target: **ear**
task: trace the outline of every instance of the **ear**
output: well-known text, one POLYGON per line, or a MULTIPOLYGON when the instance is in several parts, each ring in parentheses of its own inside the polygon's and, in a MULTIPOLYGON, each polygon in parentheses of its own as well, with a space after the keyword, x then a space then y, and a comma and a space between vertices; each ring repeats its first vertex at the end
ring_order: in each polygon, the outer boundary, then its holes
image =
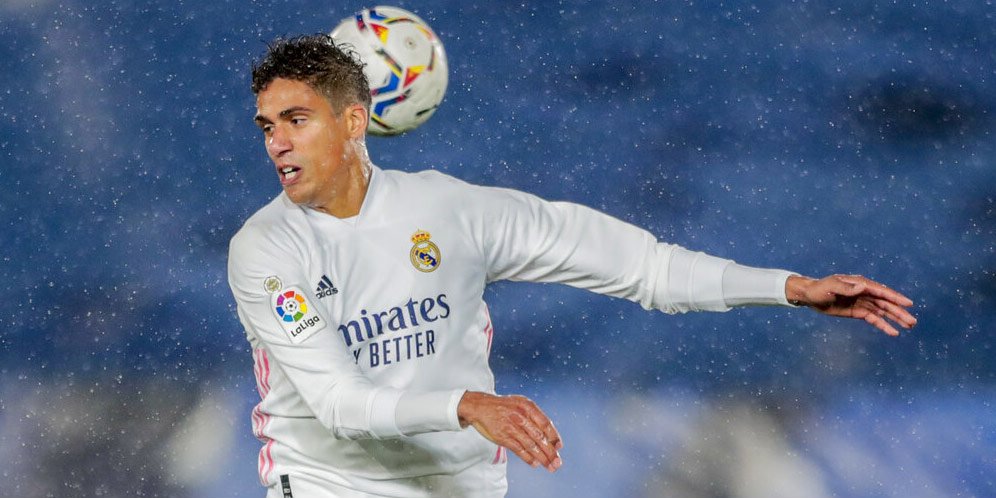
POLYGON ((367 110, 360 104, 348 105, 344 112, 347 128, 350 138, 362 138, 365 134, 369 118, 367 110))

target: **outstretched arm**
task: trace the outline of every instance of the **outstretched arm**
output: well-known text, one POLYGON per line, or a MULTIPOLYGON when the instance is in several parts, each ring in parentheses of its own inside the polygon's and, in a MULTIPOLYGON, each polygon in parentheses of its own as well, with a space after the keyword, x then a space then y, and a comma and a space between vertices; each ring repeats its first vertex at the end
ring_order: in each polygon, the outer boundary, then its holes
POLYGON ((785 287, 786 296, 790 303, 810 307, 821 313, 829 315, 863 320, 891 336, 899 336, 899 331, 888 322, 891 321, 906 329, 912 328, 917 322, 916 318, 905 309, 913 306, 913 302, 904 295, 881 284, 859 275, 832 275, 819 279, 797 276, 788 277, 785 287))

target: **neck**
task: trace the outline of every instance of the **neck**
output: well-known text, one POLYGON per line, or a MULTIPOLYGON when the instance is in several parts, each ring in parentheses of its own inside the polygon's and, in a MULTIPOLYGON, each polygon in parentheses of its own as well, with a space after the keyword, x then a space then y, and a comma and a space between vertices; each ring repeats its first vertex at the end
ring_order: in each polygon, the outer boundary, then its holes
POLYGON ((359 214, 369 186, 371 171, 369 166, 361 161, 355 161, 351 166, 342 170, 341 176, 336 182, 337 188, 328 201, 312 207, 316 210, 340 218, 350 218, 359 214))

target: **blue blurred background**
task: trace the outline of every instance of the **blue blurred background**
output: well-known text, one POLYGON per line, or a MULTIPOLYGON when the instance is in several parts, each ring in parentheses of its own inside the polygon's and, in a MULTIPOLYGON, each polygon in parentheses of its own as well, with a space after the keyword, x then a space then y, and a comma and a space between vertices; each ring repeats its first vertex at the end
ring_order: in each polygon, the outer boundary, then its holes
MULTIPOLYGON (((510 461, 510 496, 885 497, 996 496, 996 425, 993 321, 996 315, 996 142, 996 10, 990 1, 875 2, 855 1, 470 2, 395 2, 427 19, 446 45, 451 69, 447 99, 428 123, 403 137, 367 139, 372 158, 380 167, 405 170, 438 169, 475 183, 503 186, 591 206, 648 229, 661 239, 756 266, 780 267, 811 275, 861 273, 900 289, 917 302, 918 328, 893 340, 860 323, 828 319, 804 310, 763 308, 673 317, 643 310, 634 304, 555 286, 499 283, 487 291, 497 333, 492 358, 500 392, 530 395, 556 420, 566 440, 564 469, 551 476, 510 461)), ((225 275, 228 240, 247 217, 280 191, 254 125, 248 68, 274 36, 326 31, 365 5, 307 1, 157 1, 3 0, 0 6, 0 225, 2 229, 0 331, 0 447, 6 496, 263 496, 255 474, 257 443, 251 436, 249 411, 256 401, 251 354, 235 314, 225 275)))

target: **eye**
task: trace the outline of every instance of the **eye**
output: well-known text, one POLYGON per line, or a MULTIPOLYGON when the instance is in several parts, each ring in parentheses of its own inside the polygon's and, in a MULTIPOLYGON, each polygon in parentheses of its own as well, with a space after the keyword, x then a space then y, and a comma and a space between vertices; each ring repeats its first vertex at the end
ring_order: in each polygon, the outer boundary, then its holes
POLYGON ((295 116, 290 119, 291 124, 298 126, 305 124, 307 122, 307 118, 303 116, 295 116))
POLYGON ((272 133, 274 127, 272 124, 268 124, 260 127, 264 135, 268 135, 272 133))

